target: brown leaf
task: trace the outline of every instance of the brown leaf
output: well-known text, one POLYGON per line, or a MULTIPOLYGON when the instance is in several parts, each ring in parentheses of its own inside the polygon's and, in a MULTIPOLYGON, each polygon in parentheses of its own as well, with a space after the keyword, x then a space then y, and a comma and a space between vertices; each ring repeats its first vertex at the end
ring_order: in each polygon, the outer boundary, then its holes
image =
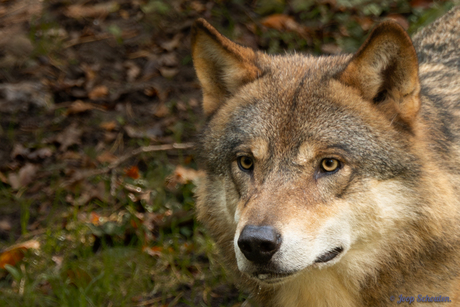
POLYGON ((107 151, 105 151, 96 158, 98 162, 103 163, 111 163, 117 160, 117 157, 111 153, 107 151))
POLYGON ((0 220, 0 231, 8 231, 12 229, 12 227, 11 222, 10 222, 7 220, 0 220))
POLYGON ((106 131, 111 131, 115 129, 117 126, 117 122, 115 121, 111 121, 109 122, 102 122, 99 126, 103 129, 108 130, 106 131))
POLYGON ((31 240, 18 244, 14 245, 10 247, 1 254, 0 255, 0 269, 4 269, 7 264, 14 266, 18 262, 25 256, 25 252, 29 249, 39 249, 40 247, 40 243, 36 240, 31 240))
POLYGON ((101 216, 95 212, 91 212, 90 215, 90 219, 91 223, 95 225, 99 225, 100 224, 100 220, 101 216))
POLYGON ((389 14, 387 17, 387 18, 392 19, 397 22, 406 30, 409 28, 409 23, 408 21, 403 15, 399 14, 389 14))
POLYGON ((200 178, 204 175, 203 171, 198 171, 194 169, 188 168, 186 168, 180 165, 178 165, 172 175, 167 178, 167 188, 169 189, 173 189, 179 184, 185 184, 191 182, 195 182, 195 183, 200 180, 200 178))
POLYGON ((106 3, 102 3, 91 6, 86 6, 79 4, 70 5, 65 11, 64 14, 68 17, 77 19, 90 17, 93 18, 102 17, 107 15, 110 13, 118 11, 120 7, 118 3, 114 2, 108 2, 106 3))
POLYGON ((1 172, 0 173, 0 181, 4 183, 8 183, 8 180, 6 176, 1 172))
POLYGON ((80 138, 81 138, 83 131, 77 127, 77 123, 74 122, 62 132, 58 134, 55 138, 55 141, 59 143, 60 145, 59 150, 62 151, 66 151, 68 147, 69 147, 75 144, 80 144, 81 142, 80 138))
POLYGON ((30 150, 27 148, 26 148, 21 144, 15 144, 11 153, 10 156, 12 159, 16 159, 18 156, 25 157, 29 154, 30 150))
POLYGON ((80 153, 72 151, 68 151, 64 153, 58 158, 65 160, 79 160, 83 158, 83 157, 80 153))
POLYGON ((370 30, 374 25, 375 23, 373 19, 369 17, 365 17, 357 16, 355 19, 356 21, 361 27, 364 31, 370 30))
POLYGON ((130 82, 134 81, 140 74, 141 73, 141 69, 132 61, 128 61, 124 63, 124 65, 127 70, 126 75, 127 73, 127 81, 130 82))
POLYGON ((139 170, 137 166, 133 166, 128 169, 125 169, 125 175, 129 177, 134 179, 138 179, 140 177, 139 172, 139 170))
POLYGON ((34 179, 35 178, 38 167, 30 163, 27 163, 26 165, 21 168, 17 174, 15 173, 10 173, 8 176, 8 180, 13 189, 17 190, 18 189, 22 187, 24 187, 31 183, 34 179))
POLYGON ((177 75, 179 73, 179 69, 175 68, 163 67, 159 69, 159 70, 161 74, 164 78, 170 79, 177 75))
POLYGON ((70 105, 66 112, 66 116, 67 115, 77 114, 85 112, 94 108, 92 104, 84 102, 81 100, 76 100, 70 105))
POLYGON ((142 249, 143 252, 145 252, 151 256, 161 256, 162 252, 163 252, 163 248, 158 246, 151 247, 145 246, 142 249))
POLYGON ((183 43, 182 38, 183 37, 182 33, 178 33, 169 41, 160 43, 160 46, 164 49, 168 51, 171 51, 177 48, 183 43))
POLYGON ((53 155, 53 149, 46 147, 44 147, 36 150, 28 154, 27 157, 28 159, 33 160, 44 159, 49 157, 53 155))
POLYGON ((432 6, 434 1, 432 0, 414 0, 410 1, 410 6, 413 8, 422 8, 426 9, 431 7, 432 6))
POLYGON ((264 18, 260 23, 266 27, 275 29, 279 31, 287 30, 292 31, 298 32, 302 32, 302 26, 297 23, 294 19, 293 17, 283 14, 274 14, 264 18))
POLYGON ((102 85, 95 87, 88 95, 88 96, 91 100, 95 100, 103 98, 107 96, 109 92, 108 88, 106 86, 102 85))
POLYGON ((154 115, 158 117, 164 117, 168 115, 169 115, 169 110, 167 106, 163 103, 160 103, 156 108, 154 112, 154 115))

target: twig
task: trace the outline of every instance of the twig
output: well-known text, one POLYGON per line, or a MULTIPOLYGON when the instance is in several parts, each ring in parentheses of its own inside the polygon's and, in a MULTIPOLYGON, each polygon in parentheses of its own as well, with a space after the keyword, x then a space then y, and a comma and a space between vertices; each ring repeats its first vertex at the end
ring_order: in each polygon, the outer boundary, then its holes
POLYGON ((88 171, 79 173, 68 181, 64 183, 64 187, 70 185, 82 179, 95 176, 105 174, 116 168, 121 164, 131 158, 142 153, 173 150, 182 149, 190 149, 194 147, 194 143, 174 143, 172 144, 157 145, 145 146, 141 147, 134 150, 129 153, 122 156, 115 161, 110 164, 106 167, 102 169, 88 171))

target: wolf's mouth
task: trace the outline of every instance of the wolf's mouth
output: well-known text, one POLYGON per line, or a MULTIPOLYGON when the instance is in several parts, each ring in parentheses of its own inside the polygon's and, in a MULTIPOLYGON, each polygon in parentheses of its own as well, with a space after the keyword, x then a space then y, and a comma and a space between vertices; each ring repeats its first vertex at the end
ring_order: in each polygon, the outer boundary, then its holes
POLYGON ((254 274, 253 275, 253 279, 254 278, 261 282, 269 284, 274 284, 281 283, 285 281, 290 277, 296 274, 294 273, 256 273, 254 274))
POLYGON ((323 263, 328 262, 335 258, 337 256, 342 252, 343 252, 343 248, 341 247, 337 247, 331 251, 327 252, 324 254, 318 257, 315 261, 315 263, 323 263))

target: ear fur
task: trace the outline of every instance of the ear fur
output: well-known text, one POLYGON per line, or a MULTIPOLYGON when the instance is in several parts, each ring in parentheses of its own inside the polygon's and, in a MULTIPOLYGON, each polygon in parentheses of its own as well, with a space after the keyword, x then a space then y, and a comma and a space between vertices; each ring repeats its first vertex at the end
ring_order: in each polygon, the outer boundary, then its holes
POLYGON ((256 79, 260 73, 260 69, 255 65, 256 54, 252 49, 238 45, 220 34, 216 29, 203 19, 196 20, 192 28, 192 55, 195 69, 203 90, 203 110, 206 115, 210 115, 218 108, 225 98, 232 95, 238 88, 247 83, 256 79))
POLYGON ((375 27, 365 42, 353 57, 347 67, 338 77, 340 81, 359 90, 364 99, 375 103, 387 112, 391 112, 392 120, 398 115, 398 119, 410 125, 415 118, 420 108, 420 87, 418 75, 418 64, 416 52, 408 35, 400 25, 393 21, 385 21, 375 27))

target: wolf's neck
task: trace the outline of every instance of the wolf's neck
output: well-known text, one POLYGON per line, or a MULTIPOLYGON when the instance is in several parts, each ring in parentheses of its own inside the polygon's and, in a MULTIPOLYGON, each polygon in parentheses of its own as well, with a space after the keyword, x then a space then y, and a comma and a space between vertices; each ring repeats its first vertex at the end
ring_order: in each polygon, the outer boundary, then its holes
POLYGON ((359 301, 358 297, 359 293, 358 285, 340 275, 335 269, 329 268, 309 271, 304 275, 295 280, 287 282, 281 286, 275 297, 276 306, 295 307, 303 307, 307 306, 326 307, 334 306, 349 307, 354 307, 359 305, 359 301))

